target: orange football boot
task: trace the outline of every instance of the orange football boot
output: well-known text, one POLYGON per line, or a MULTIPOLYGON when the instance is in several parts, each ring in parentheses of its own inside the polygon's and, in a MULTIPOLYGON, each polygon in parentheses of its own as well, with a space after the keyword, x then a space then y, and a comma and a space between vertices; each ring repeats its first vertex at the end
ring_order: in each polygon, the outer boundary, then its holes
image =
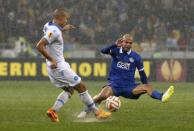
POLYGON ((50 118, 52 122, 59 122, 58 116, 57 112, 50 108, 50 109, 47 110, 47 116, 50 118))
POLYGON ((98 109, 95 113, 96 118, 99 119, 106 119, 111 116, 111 113, 109 112, 107 112, 101 109, 98 109))

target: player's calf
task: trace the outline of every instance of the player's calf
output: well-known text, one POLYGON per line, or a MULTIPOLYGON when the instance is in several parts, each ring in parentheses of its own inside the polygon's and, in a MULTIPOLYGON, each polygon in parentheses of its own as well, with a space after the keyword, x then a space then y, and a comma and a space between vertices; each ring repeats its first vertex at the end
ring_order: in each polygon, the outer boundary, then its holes
POLYGON ((96 104, 100 104, 102 101, 107 99, 110 95, 108 94, 100 94, 94 97, 93 98, 93 99, 96 104))
POLYGON ((148 95, 154 99, 161 100, 162 98, 163 93, 158 92, 160 91, 154 90, 153 91, 152 85, 148 84, 146 84, 145 88, 146 86, 146 91, 148 95))
POLYGON ((89 110, 93 111, 95 115, 97 118, 101 118, 103 119, 109 117, 111 114, 108 112, 106 112, 97 108, 92 98, 88 92, 88 91, 83 83, 81 81, 81 83, 74 87, 78 92, 80 97, 80 98, 85 105, 86 105, 89 110))
POLYGON ((107 86, 103 87, 103 88, 99 94, 94 97, 93 98, 95 103, 99 104, 104 100, 106 100, 109 96, 113 96, 114 94, 111 87, 110 86, 107 86))
POLYGON ((147 93, 148 95, 151 94, 151 88, 152 90, 151 86, 145 85, 147 84, 141 84, 143 85, 139 85, 132 90, 133 95, 137 95, 147 93))
POLYGON ((156 90, 153 90, 151 85, 149 84, 142 84, 144 85, 140 85, 133 89, 132 93, 135 95, 143 94, 146 93, 150 96, 155 99, 161 100, 162 98, 162 96, 163 94, 156 90))
MULTIPOLYGON (((100 93, 93 98, 93 100, 95 104, 94 104, 97 109, 96 104, 100 104, 101 102, 102 101, 109 97, 109 96, 113 95, 113 93, 111 87, 107 86, 103 88, 100 93)), ((95 108, 94 112, 97 118, 101 118, 103 119, 109 117, 111 114, 109 112, 105 112, 102 110, 98 110, 100 109, 96 110, 95 108)), ((89 114, 92 110, 92 108, 91 108, 87 106, 87 107, 84 111, 80 112, 80 114, 76 117, 81 118, 85 118, 87 114, 89 114)))

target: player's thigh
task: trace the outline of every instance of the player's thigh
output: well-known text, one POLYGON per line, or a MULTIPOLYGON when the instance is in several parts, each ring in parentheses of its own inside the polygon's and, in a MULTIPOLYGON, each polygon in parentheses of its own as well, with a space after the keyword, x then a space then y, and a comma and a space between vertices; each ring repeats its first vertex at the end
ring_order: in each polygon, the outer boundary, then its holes
POLYGON ((132 90, 133 95, 137 95, 145 93, 149 93, 147 92, 151 89, 149 89, 150 87, 144 84, 140 84, 142 85, 139 85, 132 90))
POLYGON ((81 78, 70 68, 68 68, 66 69, 60 72, 62 72, 62 78, 63 80, 68 82, 69 84, 69 86, 73 87, 79 84, 80 84, 81 80, 81 78))
POLYGON ((81 78, 70 68, 59 68, 57 69, 52 70, 49 72, 49 76, 52 77, 51 82, 55 84, 58 87, 73 87, 77 85, 81 82, 81 78))

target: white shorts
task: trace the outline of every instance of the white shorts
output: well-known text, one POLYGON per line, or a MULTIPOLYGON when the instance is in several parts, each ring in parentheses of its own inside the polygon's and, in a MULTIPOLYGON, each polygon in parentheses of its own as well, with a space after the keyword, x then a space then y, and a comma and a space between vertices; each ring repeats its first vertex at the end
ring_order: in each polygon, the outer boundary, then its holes
POLYGON ((48 66, 47 65, 48 75, 49 77, 51 82, 57 87, 69 87, 69 86, 73 87, 81 82, 81 78, 70 68, 70 65, 66 62, 61 62, 63 63, 58 64, 56 69, 52 69, 48 66))

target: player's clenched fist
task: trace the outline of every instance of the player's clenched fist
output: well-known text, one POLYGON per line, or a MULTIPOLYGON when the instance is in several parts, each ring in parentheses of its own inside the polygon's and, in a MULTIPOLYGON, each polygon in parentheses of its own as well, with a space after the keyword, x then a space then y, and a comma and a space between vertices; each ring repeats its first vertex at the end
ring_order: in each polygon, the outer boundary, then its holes
POLYGON ((75 29, 75 26, 70 24, 68 24, 63 27, 63 31, 67 31, 70 30, 75 29))

